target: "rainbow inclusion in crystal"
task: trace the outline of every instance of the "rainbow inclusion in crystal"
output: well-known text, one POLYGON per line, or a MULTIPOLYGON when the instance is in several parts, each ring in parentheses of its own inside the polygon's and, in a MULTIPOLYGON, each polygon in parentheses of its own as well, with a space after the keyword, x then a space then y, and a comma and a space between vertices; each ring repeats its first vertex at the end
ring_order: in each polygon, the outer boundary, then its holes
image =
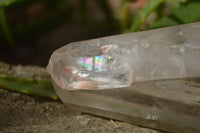
POLYGON ((80 59, 79 62, 80 65, 88 70, 95 70, 101 72, 101 71, 105 71, 108 69, 104 68, 104 67, 107 62, 110 58, 109 56, 105 55, 98 55, 100 56, 89 57, 85 57, 80 59))

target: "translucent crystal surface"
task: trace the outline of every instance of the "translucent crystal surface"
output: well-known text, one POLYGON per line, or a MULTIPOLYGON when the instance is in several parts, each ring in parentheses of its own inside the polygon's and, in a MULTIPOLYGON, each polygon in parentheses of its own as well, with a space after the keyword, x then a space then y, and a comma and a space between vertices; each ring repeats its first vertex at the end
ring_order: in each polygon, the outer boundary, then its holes
POLYGON ((193 77, 200 77, 200 22, 194 23, 171 27, 134 33, 124 34, 79 42, 71 43, 55 51, 52 55, 47 68, 57 86, 62 87, 60 88, 70 90, 85 89, 94 89, 117 88, 129 86, 135 82, 139 82, 151 80, 171 79, 193 77))

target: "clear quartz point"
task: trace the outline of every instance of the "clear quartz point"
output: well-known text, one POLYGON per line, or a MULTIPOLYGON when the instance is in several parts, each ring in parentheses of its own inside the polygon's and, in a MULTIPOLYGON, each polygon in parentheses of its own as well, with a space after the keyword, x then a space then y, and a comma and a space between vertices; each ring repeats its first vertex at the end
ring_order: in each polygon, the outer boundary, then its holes
POLYGON ((200 22, 188 24, 152 30, 106 37, 84 41, 71 43, 55 51, 52 55, 48 65, 47 69, 56 85, 63 89, 69 90, 90 89, 94 90, 98 89, 119 88, 129 86, 137 82, 168 79, 191 78, 200 77, 200 22))

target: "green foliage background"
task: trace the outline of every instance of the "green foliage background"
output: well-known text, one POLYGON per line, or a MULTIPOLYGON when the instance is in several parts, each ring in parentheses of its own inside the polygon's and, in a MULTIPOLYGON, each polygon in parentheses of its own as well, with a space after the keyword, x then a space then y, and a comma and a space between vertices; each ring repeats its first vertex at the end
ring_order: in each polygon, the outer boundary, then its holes
POLYGON ((107 34, 103 33, 100 33, 100 30, 103 25, 112 30, 117 28, 123 32, 134 32, 136 31, 162 27, 175 25, 193 22, 200 20, 200 1, 198 0, 149 0, 145 7, 137 11, 136 16, 133 16, 129 9, 127 9, 131 7, 129 5, 136 1, 132 0, 122 0, 121 4, 123 8, 122 8, 120 16, 121 16, 121 19, 115 19, 113 14, 112 9, 107 0, 96 0, 99 6, 103 12, 106 17, 106 21, 101 23, 91 21, 88 15, 89 11, 88 9, 89 1, 85 0, 79 0, 78 3, 80 5, 79 9, 75 8, 70 4, 69 0, 59 0, 55 1, 51 0, 43 0, 42 2, 51 8, 49 9, 54 11, 54 15, 50 17, 45 17, 41 19, 35 20, 31 20, 28 22, 22 22, 17 25, 11 26, 8 23, 12 23, 7 20, 7 10, 11 10, 17 7, 26 8, 27 5, 31 4, 34 0, 0 0, 0 16, 2 28, 0 28, 0 39, 5 41, 12 46, 16 45, 15 44, 15 40, 22 38, 27 38, 36 36, 39 33, 44 33, 57 26, 62 24, 69 19, 78 22, 82 22, 89 26, 91 26, 94 30, 92 34, 107 34), (146 23, 148 17, 153 13, 152 12, 156 14, 155 19, 151 20, 150 24, 144 28, 140 28, 146 23), (96 23, 97 27, 93 27, 96 23), (120 22, 121 24, 121 29, 120 26, 120 22))

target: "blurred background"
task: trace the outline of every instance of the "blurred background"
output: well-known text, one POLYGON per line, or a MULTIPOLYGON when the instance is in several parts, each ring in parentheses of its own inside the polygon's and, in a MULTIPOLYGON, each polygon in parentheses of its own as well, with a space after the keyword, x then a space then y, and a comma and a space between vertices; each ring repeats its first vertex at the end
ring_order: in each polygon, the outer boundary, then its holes
POLYGON ((55 0, 0 0, 0 60, 12 64, 35 65, 42 66, 46 66, 53 51, 58 48, 71 42, 90 39, 100 37, 119 34, 123 33, 140 31, 169 26, 200 21, 200 0, 55 0))

